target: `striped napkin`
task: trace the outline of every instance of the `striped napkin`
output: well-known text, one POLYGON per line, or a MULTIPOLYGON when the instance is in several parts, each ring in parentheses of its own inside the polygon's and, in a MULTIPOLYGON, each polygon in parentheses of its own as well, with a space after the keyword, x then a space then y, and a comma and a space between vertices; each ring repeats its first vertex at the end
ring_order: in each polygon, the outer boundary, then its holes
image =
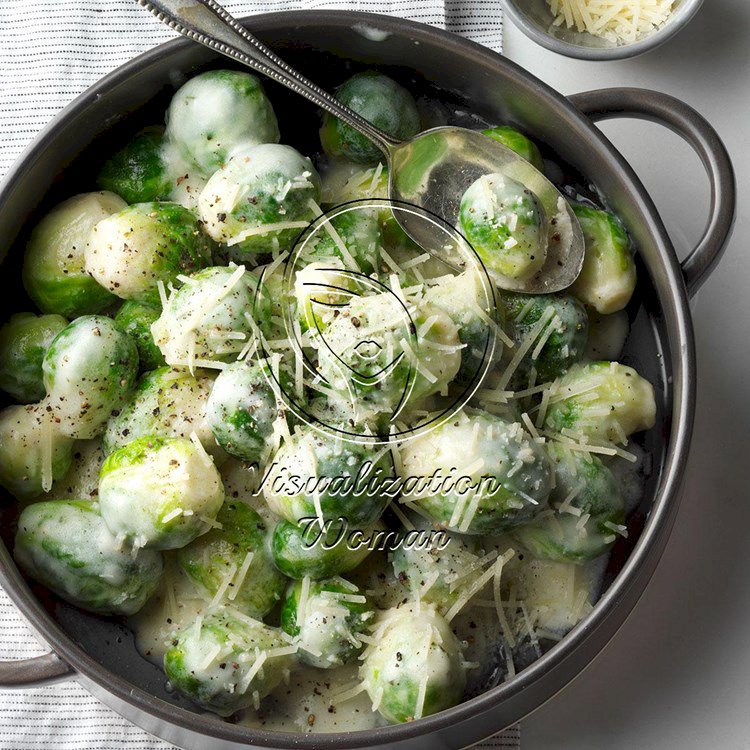
MULTIPOLYGON (((58 111, 98 79, 136 55, 175 36, 132 0, 0 0, 0 179, 22 151, 58 111)), ((0 750, 168 750, 172 746, 143 732, 92 697, 74 681, 41 688, 0 692, 0 750)), ((424 22, 459 33, 496 50, 502 50, 502 17, 499 0, 364 0, 324 2, 314 0, 225 1, 224 6, 235 15, 295 9, 333 8, 384 13, 424 22)), ((22 659, 44 652, 5 594, 0 589, 0 659, 22 659)), ((513 750, 520 747, 520 728, 514 727, 480 746, 513 750)))

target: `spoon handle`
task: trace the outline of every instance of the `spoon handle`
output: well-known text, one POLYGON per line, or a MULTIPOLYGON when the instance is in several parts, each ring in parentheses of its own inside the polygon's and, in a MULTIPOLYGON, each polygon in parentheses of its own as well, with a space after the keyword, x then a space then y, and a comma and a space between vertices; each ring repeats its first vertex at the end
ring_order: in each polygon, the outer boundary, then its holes
POLYGON ((214 0, 136 0, 168 26, 187 37, 242 63, 284 85, 346 123, 375 143, 387 157, 397 141, 352 110, 290 66, 252 35, 230 14, 214 0))

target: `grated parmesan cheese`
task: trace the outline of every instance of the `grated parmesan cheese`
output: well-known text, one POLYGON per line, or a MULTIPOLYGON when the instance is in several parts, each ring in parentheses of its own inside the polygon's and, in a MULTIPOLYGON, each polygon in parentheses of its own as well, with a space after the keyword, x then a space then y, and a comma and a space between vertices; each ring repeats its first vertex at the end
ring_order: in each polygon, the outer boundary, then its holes
POLYGON ((617 45, 629 44, 645 38, 658 30, 669 20, 674 8, 674 0, 546 0, 555 19, 553 25, 557 27, 564 25, 581 33, 585 32, 607 40, 617 45))

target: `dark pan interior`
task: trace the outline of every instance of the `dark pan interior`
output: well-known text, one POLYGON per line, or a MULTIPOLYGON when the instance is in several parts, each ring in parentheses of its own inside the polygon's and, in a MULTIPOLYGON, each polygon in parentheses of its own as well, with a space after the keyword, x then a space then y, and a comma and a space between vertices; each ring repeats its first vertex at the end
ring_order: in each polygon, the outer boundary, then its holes
MULTIPOLYGON (((546 158, 558 165, 563 182, 594 198, 597 174, 583 175, 564 159, 566 135, 527 101, 503 90, 498 81, 473 75, 467 65, 445 66, 440 60, 409 54, 409 40, 392 37, 383 42, 369 41, 352 29, 340 28, 334 32, 322 26, 304 29, 305 44, 265 37, 290 62, 330 89, 357 70, 374 65, 397 79, 418 95, 442 102, 464 124, 472 123, 471 112, 487 123, 507 122, 518 126, 538 142, 546 158), (411 59, 420 72, 395 63, 411 59)), ((70 195, 95 189, 95 176, 102 161, 143 126, 160 123, 172 92, 191 74, 207 67, 235 67, 228 60, 217 60, 196 45, 173 56, 174 70, 155 73, 151 69, 129 89, 115 92, 108 112, 88 124, 91 133, 78 136, 82 149, 75 145, 67 156, 62 145, 57 163, 50 161, 46 184, 37 184, 37 194, 23 196, 17 215, 1 217, 14 231, 0 235, 0 257, 7 254, 2 270, 0 320, 4 321, 11 313, 32 308, 22 289, 19 277, 24 244, 36 219, 56 203, 70 195)), ((666 330, 657 295, 644 262, 638 258, 639 281, 638 292, 628 308, 631 330, 622 360, 631 365, 656 386, 658 410, 657 427, 646 435, 642 444, 651 455, 653 464, 642 504, 629 519, 630 537, 617 543, 607 573, 604 588, 611 583, 639 537, 661 476, 670 430, 670 361, 666 330)), ((62 629, 101 665, 140 688, 171 703, 190 707, 166 689, 163 672, 136 653, 131 632, 117 621, 94 616, 67 605, 37 586, 33 588, 62 629)), ((265 83, 279 118, 283 141, 310 155, 320 150, 317 135, 319 116, 314 107, 275 83, 265 83)), ((17 504, 7 494, 0 499, 0 535, 11 549, 17 504)), ((643 230, 632 224, 626 210, 619 212, 637 241, 643 230)), ((614 207, 622 200, 611 199, 614 207)))

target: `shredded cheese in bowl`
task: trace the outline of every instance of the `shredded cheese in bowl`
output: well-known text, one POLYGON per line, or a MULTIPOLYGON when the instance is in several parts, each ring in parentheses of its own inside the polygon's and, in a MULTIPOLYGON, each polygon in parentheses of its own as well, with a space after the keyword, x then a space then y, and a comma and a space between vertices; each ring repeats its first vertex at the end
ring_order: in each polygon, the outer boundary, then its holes
POLYGON ((669 19, 674 9, 675 0, 546 0, 554 17, 554 26, 563 26, 600 37, 619 45, 629 44, 640 40, 650 35, 662 27, 669 19))

